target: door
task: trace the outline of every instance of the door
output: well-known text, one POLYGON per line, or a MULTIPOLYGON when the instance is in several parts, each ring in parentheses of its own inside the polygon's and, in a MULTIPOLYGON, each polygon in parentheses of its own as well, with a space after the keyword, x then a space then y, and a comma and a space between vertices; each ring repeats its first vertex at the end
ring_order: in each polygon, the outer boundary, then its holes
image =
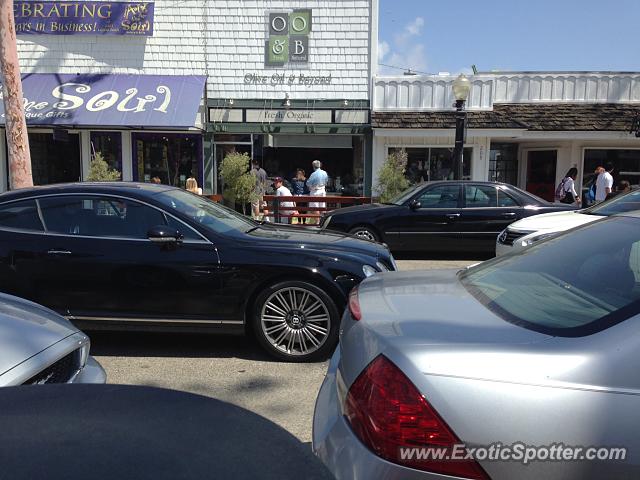
POLYGON ((557 150, 532 150, 527 152, 527 167, 526 190, 548 201, 553 202, 555 194, 556 169, 557 163, 557 150))
POLYGON ((461 230, 465 246, 467 251, 494 252, 496 239, 498 235, 506 226, 522 217, 523 213, 522 208, 515 199, 504 190, 493 185, 481 184, 465 184, 464 189, 464 206, 458 224, 461 230))
POLYGON ((184 224, 181 230, 185 238, 180 245, 155 244, 146 237, 150 227, 168 224, 170 217, 173 229, 177 220, 158 209, 126 198, 90 195, 64 195, 43 197, 38 200, 46 230, 39 253, 44 256, 41 276, 47 279, 47 286, 39 292, 43 303, 60 311, 68 311, 71 316, 81 319, 180 320, 217 320, 216 297, 220 286, 218 276, 218 257, 214 246, 184 224))
POLYGON ((395 219, 397 233, 402 249, 412 251, 454 251, 460 248, 462 239, 457 223, 461 214, 461 184, 452 182, 429 185, 405 205, 405 209, 395 219), (417 202, 412 209, 411 202, 417 202))

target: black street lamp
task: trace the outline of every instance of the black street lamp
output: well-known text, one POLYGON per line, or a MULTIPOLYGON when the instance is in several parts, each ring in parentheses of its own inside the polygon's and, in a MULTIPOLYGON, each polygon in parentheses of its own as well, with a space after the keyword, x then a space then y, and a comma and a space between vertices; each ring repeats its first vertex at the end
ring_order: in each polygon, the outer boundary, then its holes
POLYGON ((455 117, 456 121, 455 144, 453 157, 457 175, 455 179, 462 180, 464 176, 463 151, 464 143, 464 133, 466 118, 466 112, 464 109, 464 105, 469 93, 471 86, 469 79, 462 73, 454 81, 452 87, 456 101, 455 105, 456 109, 456 113, 455 117))

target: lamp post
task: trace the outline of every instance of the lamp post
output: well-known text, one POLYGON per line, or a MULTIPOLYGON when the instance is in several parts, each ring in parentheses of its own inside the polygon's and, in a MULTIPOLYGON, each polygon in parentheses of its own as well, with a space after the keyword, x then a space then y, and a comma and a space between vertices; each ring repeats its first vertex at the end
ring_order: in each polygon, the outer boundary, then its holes
POLYGON ((469 79, 462 73, 454 81, 452 87, 456 101, 455 105, 456 109, 456 116, 455 114, 456 125, 454 155, 454 163, 457 174, 456 179, 462 180, 464 175, 463 155, 464 137, 464 132, 466 117, 466 112, 464 109, 464 105, 469 93, 471 86, 469 79))

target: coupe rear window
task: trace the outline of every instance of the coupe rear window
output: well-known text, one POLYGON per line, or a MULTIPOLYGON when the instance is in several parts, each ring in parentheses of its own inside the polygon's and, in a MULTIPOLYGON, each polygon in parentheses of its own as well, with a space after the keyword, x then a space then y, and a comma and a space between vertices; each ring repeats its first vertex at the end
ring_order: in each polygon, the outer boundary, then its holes
POLYGON ((612 217, 604 221, 593 223, 556 238, 550 239, 517 254, 496 258, 461 273, 461 281, 469 291, 487 307, 506 320, 532 330, 559 336, 583 336, 603 330, 640 312, 640 219, 628 217, 612 217))

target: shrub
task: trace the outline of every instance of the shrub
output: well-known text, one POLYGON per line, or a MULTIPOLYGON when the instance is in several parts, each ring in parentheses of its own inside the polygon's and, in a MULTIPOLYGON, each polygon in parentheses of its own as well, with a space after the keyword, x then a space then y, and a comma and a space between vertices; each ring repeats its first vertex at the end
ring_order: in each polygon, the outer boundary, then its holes
POLYGON ((87 181, 102 182, 117 181, 121 179, 121 174, 117 170, 110 168, 100 152, 95 152, 94 158, 91 162, 89 171, 87 177, 87 181))
POLYGON ((249 172, 250 160, 248 153, 241 153, 235 152, 227 154, 221 163, 220 168, 220 176, 224 183, 223 198, 232 204, 238 202, 242 204, 242 211, 245 213, 246 204, 253 201, 257 200, 259 195, 256 191, 256 177, 249 172))
POLYGON ((409 182, 405 176, 408 158, 406 151, 403 149, 389 154, 379 171, 377 187, 382 202, 388 202, 409 187, 409 182))

